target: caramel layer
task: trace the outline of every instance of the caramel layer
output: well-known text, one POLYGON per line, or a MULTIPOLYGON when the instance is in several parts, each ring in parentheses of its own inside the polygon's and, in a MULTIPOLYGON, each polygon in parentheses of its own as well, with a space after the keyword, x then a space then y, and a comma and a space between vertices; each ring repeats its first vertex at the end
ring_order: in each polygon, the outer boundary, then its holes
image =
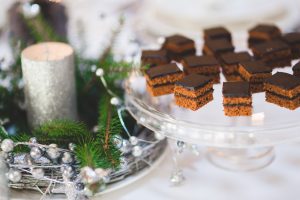
POLYGON ((165 85, 158 87, 151 87, 151 86, 147 84, 147 89, 149 93, 153 96, 159 96, 173 93, 174 91, 174 84, 165 85))
POLYGON ((244 79, 249 82, 262 82, 267 78, 271 76, 271 73, 263 73, 251 74, 242 67, 240 65, 239 69, 239 73, 242 77, 244 79))
POLYGON ((300 97, 297 98, 293 100, 289 100, 282 98, 279 97, 269 92, 266 92, 266 101, 272 103, 273 103, 282 107, 287 108, 291 110, 294 110, 300 106, 300 97))
POLYGON ((183 72, 181 72, 179 73, 173 74, 160 77, 154 78, 155 79, 150 79, 148 75, 146 73, 145 76, 147 81, 150 86, 153 86, 159 84, 170 83, 174 83, 179 80, 183 78, 184 76, 183 72))
POLYGON ((280 95, 290 97, 288 98, 292 98, 300 94, 300 86, 297 87, 291 90, 285 90, 281 88, 274 85, 273 85, 266 83, 264 85, 264 90, 268 91, 273 92, 280 95))
POLYGON ((194 98, 202 95, 206 92, 212 89, 213 84, 214 83, 210 82, 209 83, 202 87, 194 91, 190 90, 187 89, 181 86, 177 85, 175 85, 175 87, 174 92, 180 94, 194 98))
POLYGON ((212 92, 196 100, 192 100, 187 98, 185 98, 181 96, 175 96, 175 102, 178 106, 190 109, 195 111, 196 110, 205 105, 209 102, 213 100, 213 96, 212 92))
POLYGON ((195 47, 195 44, 193 43, 189 43, 182 45, 179 46, 171 43, 169 43, 165 45, 164 48, 173 51, 171 52, 180 53, 182 52, 185 51, 192 49, 196 48, 195 47))

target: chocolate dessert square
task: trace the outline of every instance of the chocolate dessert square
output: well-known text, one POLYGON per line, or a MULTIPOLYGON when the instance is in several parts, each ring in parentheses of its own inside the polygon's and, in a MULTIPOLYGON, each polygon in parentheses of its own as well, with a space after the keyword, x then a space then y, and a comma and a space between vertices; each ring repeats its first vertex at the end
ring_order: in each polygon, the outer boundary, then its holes
POLYGON ((262 92, 263 90, 263 83, 265 79, 271 76, 272 69, 265 64, 264 62, 260 61, 244 61, 239 64, 239 73, 241 77, 244 81, 248 81, 250 84, 250 86, 251 92, 255 93, 256 92, 262 92))
POLYGON ((296 59, 300 58, 300 33, 298 32, 292 32, 294 33, 289 33, 284 35, 282 38, 282 40, 288 44, 290 46, 292 54, 292 59, 296 59))
POLYGON ((291 64, 291 50, 287 44, 282 41, 278 40, 274 40, 272 41, 268 41, 261 44, 255 45, 252 48, 253 53, 255 57, 260 59, 266 63, 269 66, 273 68, 277 67, 281 67, 290 66, 291 64))
POLYGON ((214 56, 207 55, 203 55, 201 56, 191 56, 185 57, 182 61, 182 66, 183 64, 185 74, 191 74, 196 73, 198 74, 207 76, 213 79, 214 83, 219 83, 220 81, 220 65, 218 61, 214 56))
POLYGON ((293 69, 293 75, 298 76, 296 77, 300 77, 300 62, 298 62, 293 66, 292 71, 293 69))
POLYGON ((230 42, 232 41, 231 34, 226 28, 222 27, 214 27, 212 28, 204 29, 204 40, 210 40, 221 39, 225 39, 229 41, 230 42))
POLYGON ((226 116, 248 116, 252 114, 252 96, 250 91, 250 87, 248 82, 238 81, 234 82, 224 82, 222 91, 223 97, 223 102, 224 112, 226 116))
POLYGON ((174 35, 166 38, 164 43, 161 48, 167 50, 168 54, 168 56, 172 59, 176 61, 181 61, 183 57, 190 55, 195 55, 196 51, 195 46, 195 44, 193 40, 181 35, 174 35))
POLYGON ((165 50, 143 50, 142 53, 141 58, 141 62, 142 66, 149 65, 151 67, 158 65, 168 64, 170 61, 170 60, 167 55, 167 51, 165 50))
POLYGON ((266 79, 264 84, 264 88, 266 92, 266 101, 279 105, 279 106, 287 108, 293 110, 299 107, 300 105, 300 79, 297 77, 287 73, 281 72, 277 72, 277 73, 270 77, 266 79))
POLYGON ((234 51, 234 47, 233 47, 232 43, 227 40, 223 39, 218 39, 216 40, 209 40, 205 41, 205 43, 202 50, 204 55, 213 55, 218 58, 223 54, 234 51))
POLYGON ((213 84, 210 78, 207 77, 202 75, 196 74, 190 74, 181 80, 177 82, 176 82, 174 91, 175 97, 175 101, 178 106, 186 108, 193 110, 196 110, 213 100, 213 84))
POLYGON ((183 78, 184 74, 183 73, 174 62, 170 64, 157 66, 149 69, 145 71, 145 76, 147 83, 147 88, 150 93, 154 96, 158 96, 173 93, 174 89, 174 86, 175 82, 183 78))
POLYGON ((249 36, 248 41, 248 46, 251 47, 254 45, 262 43, 266 41, 267 41, 280 38, 281 36, 281 31, 276 25, 266 24, 259 24, 249 30, 248 32, 249 36))
POLYGON ((222 69, 222 71, 227 81, 237 81, 241 80, 240 77, 238 70, 239 63, 244 61, 248 61, 252 59, 251 55, 247 52, 236 52, 238 53, 230 52, 232 53, 227 53, 223 55, 221 55, 222 69))

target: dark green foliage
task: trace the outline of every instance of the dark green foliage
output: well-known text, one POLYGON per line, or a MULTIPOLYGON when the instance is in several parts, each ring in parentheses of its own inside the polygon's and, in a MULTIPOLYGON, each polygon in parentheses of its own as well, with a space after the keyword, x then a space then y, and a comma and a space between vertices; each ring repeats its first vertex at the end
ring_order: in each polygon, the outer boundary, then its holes
POLYGON ((85 125, 85 124, 79 122, 75 122, 68 120, 55 120, 46 123, 40 126, 40 127, 33 131, 33 135, 38 139, 38 141, 44 144, 48 144, 53 143, 60 144, 61 146, 68 145, 68 143, 72 142, 73 143, 77 143, 83 139, 81 138, 90 138, 94 136, 89 132, 89 131, 85 125))

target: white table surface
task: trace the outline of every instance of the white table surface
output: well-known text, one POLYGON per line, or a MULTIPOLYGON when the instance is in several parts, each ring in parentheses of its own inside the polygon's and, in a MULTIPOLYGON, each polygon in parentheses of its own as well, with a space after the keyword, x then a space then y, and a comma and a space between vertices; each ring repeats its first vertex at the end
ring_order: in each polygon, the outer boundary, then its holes
MULTIPOLYGON (((154 170, 142 179, 115 192, 98 197, 92 199, 111 200, 166 200, 170 199, 175 200, 187 199, 208 200, 300 200, 300 144, 285 144, 276 147, 276 158, 273 164, 262 170, 253 172, 232 172, 219 169, 213 166, 201 155, 197 157, 190 153, 181 158, 181 163, 184 167, 184 174, 186 179, 182 186, 171 187, 169 183, 169 178, 172 167, 171 156, 167 156, 165 160, 160 164, 158 168, 154 170)), ((40 199, 39 195, 26 192, 13 192, 11 196, 14 199, 40 199)), ((64 199, 56 197, 55 199, 64 199)))

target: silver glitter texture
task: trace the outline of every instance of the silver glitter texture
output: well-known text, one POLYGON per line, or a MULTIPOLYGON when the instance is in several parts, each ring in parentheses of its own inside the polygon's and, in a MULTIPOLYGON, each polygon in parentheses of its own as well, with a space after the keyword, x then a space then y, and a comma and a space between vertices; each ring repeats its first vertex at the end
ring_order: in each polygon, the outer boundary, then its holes
POLYGON ((35 127, 47 121, 55 119, 66 119, 77 120, 77 108, 75 84, 74 53, 73 49, 67 44, 55 42, 46 42, 33 45, 22 51, 22 69, 25 86, 25 97, 29 122, 31 127, 35 127))

